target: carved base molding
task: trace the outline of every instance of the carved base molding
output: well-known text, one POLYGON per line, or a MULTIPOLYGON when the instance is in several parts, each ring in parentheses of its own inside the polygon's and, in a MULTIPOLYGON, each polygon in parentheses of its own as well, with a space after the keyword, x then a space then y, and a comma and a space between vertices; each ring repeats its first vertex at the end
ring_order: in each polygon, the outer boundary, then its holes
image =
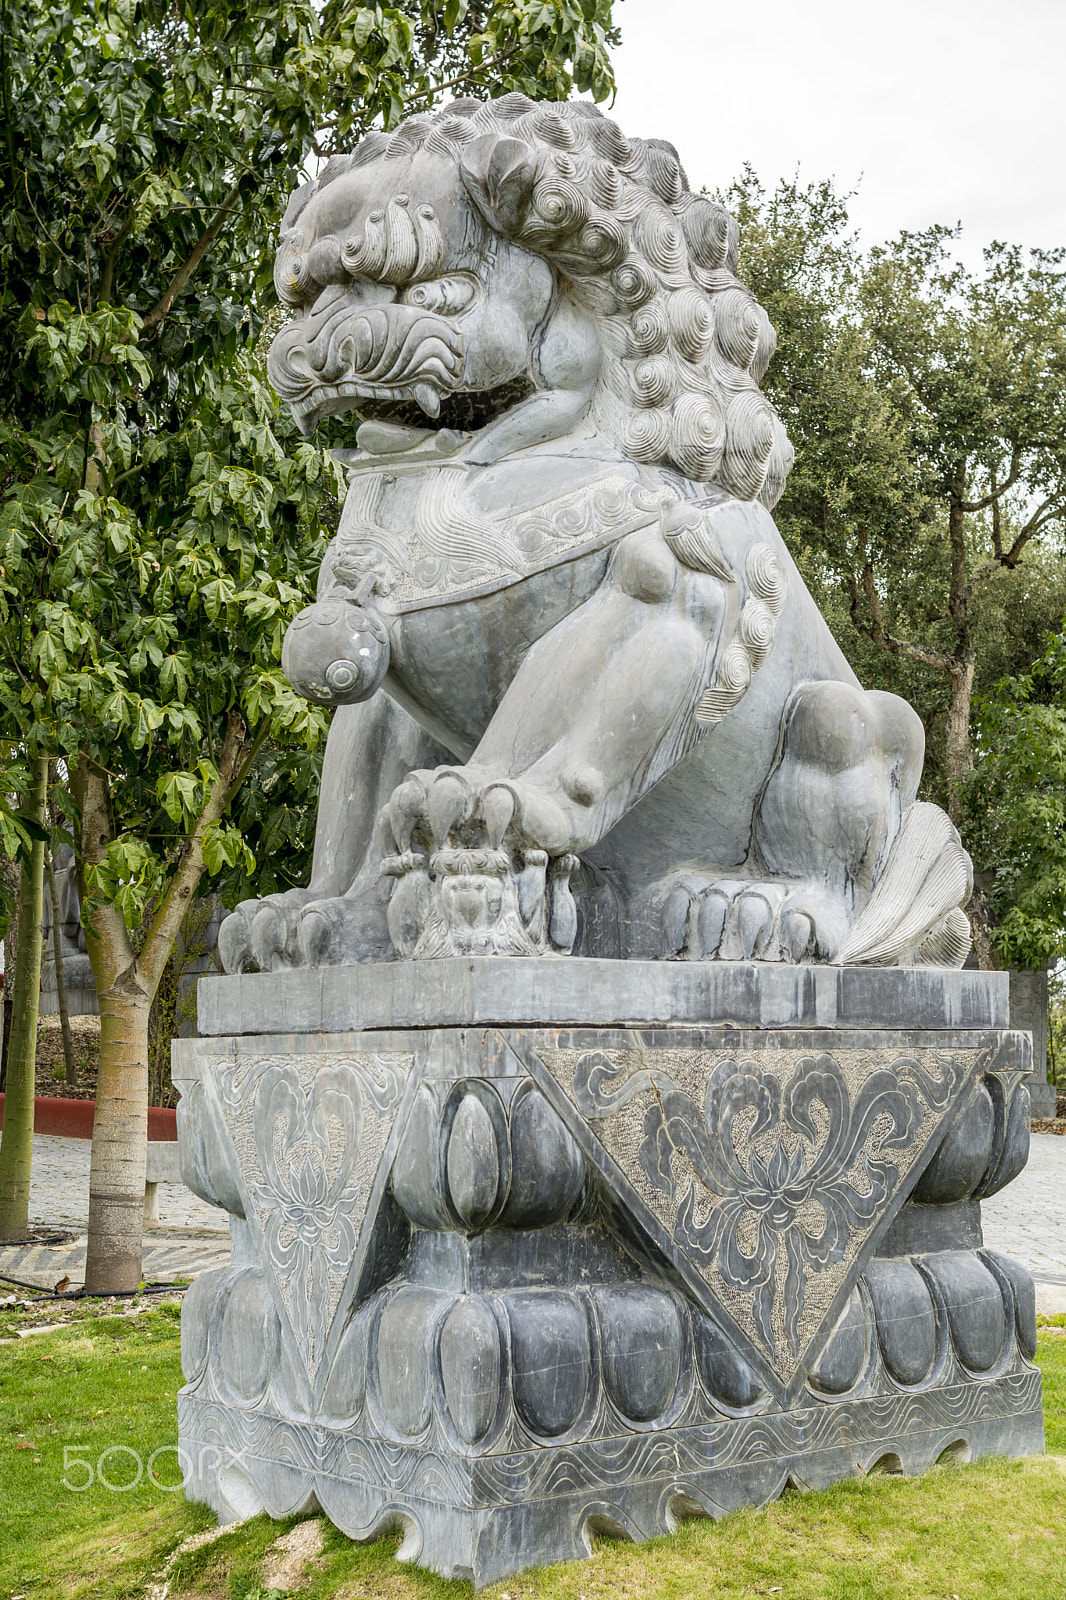
MULTIPOLYGON (((982 1246, 979 1201, 1017 1176, 1028 1154, 1029 1037, 1000 1028, 745 1028, 647 1023, 618 1028, 477 1026, 201 1038, 174 1048, 184 1180, 231 1215, 233 1265, 196 1280, 183 1305, 179 1423, 187 1492, 229 1520, 264 1508, 277 1517, 316 1506, 356 1539, 403 1524, 403 1557, 483 1586, 528 1565, 588 1554, 590 1529, 650 1538, 687 1515, 712 1515, 876 1469, 922 1472, 942 1455, 1027 1454, 1043 1448, 1032 1279, 1022 1266, 982 1246)), ((544 983, 566 964, 545 960, 544 983)))
POLYGON ((353 1539, 366 1540, 399 1524, 405 1535, 398 1557, 483 1587, 530 1565, 586 1558, 595 1532, 622 1534, 637 1542, 673 1531, 685 1516, 717 1517, 777 1498, 788 1487, 810 1491, 874 1471, 923 1473, 946 1454, 964 1461, 991 1454, 1024 1455, 1043 1451, 1040 1375, 1025 1367, 998 1378, 955 1383, 922 1395, 879 1396, 690 1428, 676 1427, 571 1446, 545 1446, 520 1454, 471 1460, 266 1414, 202 1400, 183 1391, 178 1404, 187 1496, 210 1505, 223 1523, 264 1510, 278 1518, 318 1509, 353 1539))

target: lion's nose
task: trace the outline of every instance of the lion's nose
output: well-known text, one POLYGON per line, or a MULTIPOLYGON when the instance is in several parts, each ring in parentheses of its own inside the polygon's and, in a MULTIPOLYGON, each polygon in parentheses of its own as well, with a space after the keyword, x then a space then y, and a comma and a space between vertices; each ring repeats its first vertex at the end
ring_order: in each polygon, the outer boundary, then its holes
POLYGON ((354 310, 392 303, 397 299, 397 290, 393 285, 380 284, 361 278, 326 286, 319 294, 306 314, 307 337, 309 344, 327 323, 340 314, 349 314, 354 310))
POLYGON ((358 279, 342 284, 330 285, 323 289, 305 316, 303 330, 306 352, 311 365, 320 374, 336 362, 336 352, 332 351, 333 335, 340 323, 352 317, 356 313, 394 302, 398 293, 393 286, 378 284, 366 279, 358 279))

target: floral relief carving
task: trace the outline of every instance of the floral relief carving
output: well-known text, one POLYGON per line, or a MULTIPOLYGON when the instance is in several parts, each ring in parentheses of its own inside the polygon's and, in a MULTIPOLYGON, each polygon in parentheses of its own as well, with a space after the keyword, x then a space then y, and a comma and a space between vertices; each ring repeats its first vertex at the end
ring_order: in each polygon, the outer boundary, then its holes
POLYGON ((663 494, 637 478, 614 472, 516 515, 510 505, 485 507, 468 491, 467 472, 461 461, 428 461, 417 453, 391 464, 385 480, 375 459, 349 467, 350 488, 339 533, 327 561, 335 580, 356 586, 370 574, 376 574, 377 602, 385 612, 400 613, 500 584, 501 579, 524 577, 559 558, 617 540, 625 533, 656 522, 663 494), (400 532, 389 528, 383 508, 394 483, 416 472, 421 484, 409 521, 400 532))
POLYGON ((324 1354, 327 1336, 344 1298, 378 1172, 410 1070, 410 1055, 372 1055, 356 1057, 275 1057, 243 1059, 218 1071, 218 1089, 250 1201, 250 1218, 261 1237, 261 1259, 278 1292, 308 1374, 313 1378, 324 1354))
POLYGON ((568 1051, 544 1051, 542 1059, 675 1247, 782 1380, 788 1382, 837 1303, 841 1290, 861 1271, 863 1246, 903 1189, 903 1180, 924 1152, 971 1066, 972 1050, 948 1054, 927 1050, 895 1059, 887 1068, 862 1052, 776 1052, 772 1064, 701 1051, 568 1051))

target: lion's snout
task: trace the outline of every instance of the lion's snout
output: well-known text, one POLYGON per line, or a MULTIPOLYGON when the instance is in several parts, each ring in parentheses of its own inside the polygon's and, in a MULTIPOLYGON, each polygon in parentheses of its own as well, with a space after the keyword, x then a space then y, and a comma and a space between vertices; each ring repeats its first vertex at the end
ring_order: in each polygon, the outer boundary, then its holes
POLYGON ((275 337, 268 359, 269 378, 280 395, 306 415, 336 408, 329 403, 339 398, 377 397, 414 398, 433 415, 439 410, 439 395, 459 385, 463 359, 463 338, 448 320, 426 309, 393 301, 368 305, 360 295, 331 285, 304 317, 288 325, 275 337))

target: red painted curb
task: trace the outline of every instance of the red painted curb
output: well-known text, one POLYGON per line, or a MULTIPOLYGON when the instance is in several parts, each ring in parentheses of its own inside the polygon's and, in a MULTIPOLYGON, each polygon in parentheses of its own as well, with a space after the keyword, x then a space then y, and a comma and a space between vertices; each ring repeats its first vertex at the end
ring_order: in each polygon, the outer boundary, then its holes
MULTIPOLYGON (((43 1135, 91 1139, 95 1106, 92 1100, 75 1100, 56 1097, 36 1097, 34 1103, 34 1132, 43 1135)), ((155 1142, 177 1142, 176 1111, 172 1108, 148 1107, 148 1140, 155 1142)), ((5 1095, 0 1091, 0 1127, 2 1127, 5 1095)))

